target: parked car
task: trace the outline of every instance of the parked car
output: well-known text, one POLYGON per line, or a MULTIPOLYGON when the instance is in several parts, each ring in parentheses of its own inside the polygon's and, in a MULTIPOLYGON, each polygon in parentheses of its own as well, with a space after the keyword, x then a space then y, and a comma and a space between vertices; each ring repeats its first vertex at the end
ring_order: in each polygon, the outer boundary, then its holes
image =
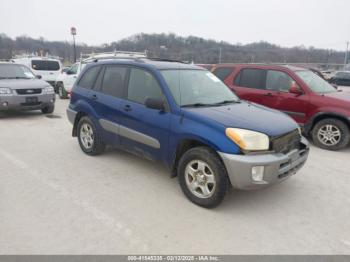
POLYGON ((35 75, 41 76, 42 79, 47 82, 52 86, 54 86, 56 80, 62 69, 61 61, 57 58, 48 57, 34 56, 23 56, 21 57, 17 57, 13 60, 15 63, 22 64, 28 67, 33 71, 35 75))
POLYGON ((58 94, 60 99, 67 99, 70 95, 71 90, 74 84, 77 77, 86 64, 79 62, 74 64, 69 68, 60 74, 57 78, 55 83, 55 87, 56 91, 58 94))
POLYGON ((324 79, 327 81, 329 81, 331 77, 335 74, 335 71, 333 70, 325 70, 321 71, 322 74, 324 79))
POLYGON ((341 86, 350 86, 350 71, 338 71, 330 78, 329 82, 333 84, 335 84, 341 86))
POLYGON ((57 79, 55 85, 59 95, 60 99, 67 99, 70 95, 73 86, 75 82, 81 71, 82 71, 86 64, 90 63, 98 59, 122 58, 126 58, 135 57, 142 58, 146 57, 146 53, 137 52, 119 51, 115 51, 113 52, 98 53, 90 54, 82 54, 81 60, 70 67, 66 72, 62 72, 57 79))
POLYGON ((169 167, 173 176, 177 175, 184 194, 193 202, 204 207, 215 207, 222 201, 230 183, 237 189, 259 189, 283 181, 299 170, 307 160, 309 149, 307 140, 301 136, 300 129, 296 122, 284 114, 274 110, 242 101, 211 73, 202 68, 192 65, 175 62, 167 62, 148 59, 120 59, 89 63, 78 78, 73 88, 69 107, 67 111, 68 118, 73 125, 73 136, 77 137, 82 151, 90 156, 102 153, 108 144, 159 162, 169 167))
POLYGON ((240 98, 280 110, 289 115, 301 125, 306 135, 310 135, 316 145, 322 148, 330 150, 338 150, 344 148, 349 144, 350 112, 350 94, 339 92, 331 85, 312 72, 304 68, 291 66, 240 64, 233 65, 220 65, 216 67, 214 74, 224 70, 228 72, 224 80, 227 86, 237 94, 240 98))
POLYGON ((17 110, 41 110, 42 113, 49 114, 54 112, 55 96, 53 87, 46 82, 37 78, 29 68, 21 64, 9 63, 0 63, 0 111, 17 110))

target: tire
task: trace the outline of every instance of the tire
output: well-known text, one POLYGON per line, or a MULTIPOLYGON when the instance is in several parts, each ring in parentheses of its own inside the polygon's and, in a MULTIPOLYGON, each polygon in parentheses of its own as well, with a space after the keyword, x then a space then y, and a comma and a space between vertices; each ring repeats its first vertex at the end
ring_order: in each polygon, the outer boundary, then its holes
POLYGON ((183 192, 189 200, 198 205, 207 208, 213 208, 219 205, 223 200, 229 185, 229 181, 225 167, 216 154, 210 149, 206 147, 197 147, 191 149, 184 153, 179 162, 178 167, 178 173, 177 173, 180 185, 183 192), (196 175, 192 172, 196 170, 196 175), (192 175, 190 175, 191 171, 192 175))
POLYGON ((64 84, 59 84, 58 87, 58 94, 60 99, 67 99, 68 97, 68 95, 63 85, 64 84))
POLYGON ((79 121, 77 128, 77 136, 79 144, 83 152, 87 154, 92 156, 94 155, 98 155, 104 152, 106 145, 102 142, 101 137, 96 128, 94 124, 89 117, 82 117, 79 121))
POLYGON ((52 114, 54 111, 55 107, 54 105, 50 105, 42 109, 41 110, 43 114, 52 114))
POLYGON ((343 121, 336 119, 331 118, 327 118, 320 121, 316 123, 312 130, 312 138, 315 145, 319 147, 327 150, 336 151, 345 148, 349 143, 350 138, 349 129, 347 125, 343 121))

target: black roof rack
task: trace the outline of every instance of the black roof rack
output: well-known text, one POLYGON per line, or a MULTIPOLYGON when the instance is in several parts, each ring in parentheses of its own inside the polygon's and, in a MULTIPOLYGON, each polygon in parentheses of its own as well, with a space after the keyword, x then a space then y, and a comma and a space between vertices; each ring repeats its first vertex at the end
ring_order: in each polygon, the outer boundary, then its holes
POLYGON ((149 58, 149 57, 147 58, 146 59, 154 61, 165 62, 173 62, 178 63, 189 64, 191 63, 183 61, 171 59, 158 58, 154 57, 149 58))

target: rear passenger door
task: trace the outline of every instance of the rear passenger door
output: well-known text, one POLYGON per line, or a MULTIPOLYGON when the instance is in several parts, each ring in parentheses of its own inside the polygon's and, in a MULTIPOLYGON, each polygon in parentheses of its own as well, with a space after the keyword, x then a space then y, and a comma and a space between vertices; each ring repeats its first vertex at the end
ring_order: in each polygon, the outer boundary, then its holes
POLYGON ((271 90, 266 90, 266 70, 262 69, 249 68, 245 68, 240 71, 235 78, 233 83, 234 87, 234 90, 238 96, 242 99, 264 105, 269 107, 273 107, 276 97, 277 91, 271 90))
POLYGON ((151 72, 138 68, 131 68, 130 71, 128 86, 125 95, 126 99, 121 103, 122 111, 121 126, 119 131, 122 146, 126 149, 149 159, 160 160, 165 160, 168 145, 170 121, 170 116, 171 114, 169 110, 161 111, 154 109, 147 108, 144 101, 148 98, 163 98, 166 104, 168 103, 157 80, 151 72))
POLYGON ((112 65, 105 65, 101 71, 96 81, 94 89, 90 93, 90 101, 92 106, 98 117, 99 126, 101 126, 104 135, 102 136, 108 144, 116 145, 120 145, 119 131, 119 127, 122 115, 121 110, 123 95, 127 79, 128 69, 127 67, 112 65))

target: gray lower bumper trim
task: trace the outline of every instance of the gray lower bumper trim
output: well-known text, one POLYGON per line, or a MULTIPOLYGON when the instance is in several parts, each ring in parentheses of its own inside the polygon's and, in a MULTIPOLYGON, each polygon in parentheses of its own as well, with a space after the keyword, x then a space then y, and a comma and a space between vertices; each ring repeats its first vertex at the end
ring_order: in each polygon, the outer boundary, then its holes
POLYGON ((295 174, 304 164, 308 158, 309 150, 309 144, 304 137, 301 142, 304 149, 300 150, 294 150, 286 154, 278 153, 274 153, 258 155, 239 155, 227 154, 220 152, 218 152, 222 159, 226 167, 232 186, 239 189, 243 189, 247 190, 260 188, 280 182, 286 179, 291 175, 295 174), (251 172, 253 166, 264 166, 264 177, 262 182, 254 182, 251 177, 251 172))

